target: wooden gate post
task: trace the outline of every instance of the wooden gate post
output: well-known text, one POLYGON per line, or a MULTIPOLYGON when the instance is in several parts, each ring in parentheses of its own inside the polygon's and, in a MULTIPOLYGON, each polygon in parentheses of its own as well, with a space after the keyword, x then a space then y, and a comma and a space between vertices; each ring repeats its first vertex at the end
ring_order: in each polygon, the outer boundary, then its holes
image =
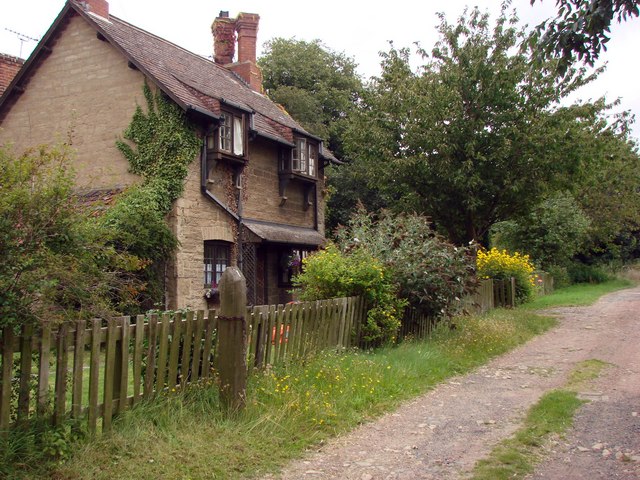
POLYGON ((516 281, 514 277, 510 277, 510 295, 509 300, 511 308, 515 308, 516 304, 516 281))
POLYGON ((245 278, 237 267, 227 267, 221 278, 219 286, 220 296, 220 309, 218 317, 218 345, 220 398, 223 405, 233 410, 241 409, 245 406, 247 373, 246 337, 247 333, 246 310, 247 287, 245 278))

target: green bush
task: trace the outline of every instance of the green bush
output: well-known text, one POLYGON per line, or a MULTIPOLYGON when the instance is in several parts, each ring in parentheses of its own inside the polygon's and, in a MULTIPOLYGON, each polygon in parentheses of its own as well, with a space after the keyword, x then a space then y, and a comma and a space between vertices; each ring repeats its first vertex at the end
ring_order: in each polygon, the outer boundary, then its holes
POLYGON ((331 242, 325 249, 315 253, 303 260, 303 271, 293 279, 294 286, 300 289, 299 298, 303 300, 315 300, 339 297, 362 296, 366 299, 369 308, 366 320, 362 330, 364 341, 378 345, 391 343, 395 341, 401 318, 406 302, 397 297, 397 287, 392 281, 389 274, 379 261, 363 248, 356 248, 347 253, 343 253, 331 242))
POLYGON ((432 317, 449 316, 457 314, 463 307, 461 299, 473 291, 477 284, 473 259, 471 249, 453 246, 432 229, 427 218, 416 214, 394 215, 386 211, 380 211, 378 220, 374 221, 371 214, 361 207, 352 217, 348 227, 338 230, 337 235, 339 245, 344 252, 354 248, 364 248, 374 257, 380 260, 399 287, 400 296, 407 299, 412 308, 432 317))
POLYGON ((492 245, 512 251, 526 251, 539 267, 547 269, 553 265, 566 265, 583 245, 587 237, 590 224, 589 219, 572 196, 567 193, 556 193, 543 201, 532 210, 529 215, 516 220, 499 222, 492 227, 492 245))
POLYGON ((547 269, 548 273, 553 277, 554 281, 554 288, 563 288, 571 285, 571 279, 568 272, 567 268, 564 266, 553 265, 547 269))
POLYGON ((603 283, 610 279, 609 275, 600 268, 596 266, 576 262, 570 265, 567 269, 569 277, 572 283, 603 283))

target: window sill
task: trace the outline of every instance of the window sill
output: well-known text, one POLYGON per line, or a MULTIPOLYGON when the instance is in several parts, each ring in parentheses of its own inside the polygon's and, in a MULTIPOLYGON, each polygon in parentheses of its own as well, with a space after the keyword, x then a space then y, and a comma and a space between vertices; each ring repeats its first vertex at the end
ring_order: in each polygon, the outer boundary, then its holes
POLYGON ((231 153, 224 152, 216 150, 207 150, 207 161, 213 161, 211 160, 222 161, 226 161, 234 164, 240 165, 244 165, 248 162, 245 156, 237 156, 231 153))

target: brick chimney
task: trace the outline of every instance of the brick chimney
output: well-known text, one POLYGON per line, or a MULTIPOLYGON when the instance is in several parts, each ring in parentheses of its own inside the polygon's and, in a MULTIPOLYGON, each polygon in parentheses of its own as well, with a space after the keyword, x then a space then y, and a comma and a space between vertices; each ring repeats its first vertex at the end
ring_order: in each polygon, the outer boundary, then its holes
POLYGON ((256 63, 257 59, 257 38, 259 15, 250 13, 240 13, 236 19, 230 19, 227 12, 221 11, 211 27, 214 38, 214 61, 224 66, 244 79, 251 88, 257 91, 262 91, 262 74, 256 63), (237 33, 238 58, 236 62, 232 64, 235 51, 236 33, 237 33))
POLYGON ((235 41, 236 43, 235 27, 236 19, 229 19, 229 11, 220 11, 219 15, 214 21, 211 27, 214 39, 214 62, 223 65, 231 64, 235 53, 235 41))
POLYGON ((90 12, 107 19, 109 18, 109 3, 105 0, 81 0, 77 2, 83 7, 86 12, 90 12))
POLYGON ((258 23, 260 18, 258 14, 244 13, 240 13, 236 20, 236 29, 238 36, 238 63, 249 61, 255 64, 257 60, 256 50, 257 42, 258 23))

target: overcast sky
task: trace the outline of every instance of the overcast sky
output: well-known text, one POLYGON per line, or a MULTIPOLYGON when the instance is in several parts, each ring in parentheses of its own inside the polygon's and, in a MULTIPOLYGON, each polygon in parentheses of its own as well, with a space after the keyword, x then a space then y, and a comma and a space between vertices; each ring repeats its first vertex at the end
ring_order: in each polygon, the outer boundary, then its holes
MULTIPOLYGON (((450 22, 454 22, 468 4, 486 10, 495 18, 502 2, 498 0, 461 0, 433 1, 397 0, 389 2, 348 0, 325 0, 318 2, 245 0, 110 0, 110 13, 137 26, 171 41, 191 51, 206 56, 212 55, 211 23, 221 10, 227 10, 233 18, 240 12, 260 13, 259 45, 276 36, 306 40, 320 39, 333 50, 342 51, 354 58, 364 79, 379 74, 379 51, 388 49, 388 41, 392 40, 397 47, 411 46, 416 41, 428 51, 437 40, 436 26, 438 22, 436 12, 443 11, 450 22)), ((640 19, 635 19, 624 24, 614 26, 608 48, 600 57, 608 63, 607 71, 595 82, 576 94, 577 99, 594 99, 604 95, 608 100, 621 99, 621 109, 630 110, 640 118, 640 90, 637 86, 640 75, 640 63, 637 58, 640 41, 640 19)), ((18 34, 32 38, 41 38, 64 5, 64 0, 0 0, 0 52, 27 58, 37 43, 28 39, 21 42, 18 34)), ((515 0, 511 3, 523 23, 534 25, 555 13, 555 0, 539 0, 532 7, 529 0, 515 0)), ((640 139, 640 125, 636 124, 634 130, 636 139, 640 139)))

